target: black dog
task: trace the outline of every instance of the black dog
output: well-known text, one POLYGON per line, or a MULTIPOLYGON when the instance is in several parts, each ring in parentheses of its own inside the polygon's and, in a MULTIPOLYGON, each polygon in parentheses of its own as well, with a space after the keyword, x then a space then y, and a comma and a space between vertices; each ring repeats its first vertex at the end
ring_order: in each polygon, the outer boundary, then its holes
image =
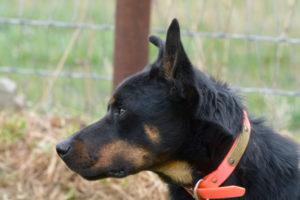
MULTIPOLYGON (((235 140, 242 131, 245 117, 243 113, 245 109, 240 100, 227 86, 212 79, 192 66, 185 52, 180 39, 180 31, 178 22, 175 18, 169 27, 165 44, 160 38, 152 36, 148 39, 159 48, 159 55, 156 61, 141 72, 132 76, 121 83, 115 91, 109 103, 107 114, 99 121, 81 130, 57 145, 57 152, 70 168, 88 180, 94 180, 109 177, 123 177, 144 170, 149 170, 158 174, 162 179, 168 183, 171 199, 194 199, 183 187, 196 184, 199 179, 216 170, 228 152, 235 140)), ((297 146, 290 141, 275 133, 264 125, 262 120, 250 118, 251 130, 250 140, 247 148, 236 168, 222 186, 234 185, 246 188, 245 195, 237 199, 258 200, 294 200, 299 199, 300 189, 299 156, 297 146)))

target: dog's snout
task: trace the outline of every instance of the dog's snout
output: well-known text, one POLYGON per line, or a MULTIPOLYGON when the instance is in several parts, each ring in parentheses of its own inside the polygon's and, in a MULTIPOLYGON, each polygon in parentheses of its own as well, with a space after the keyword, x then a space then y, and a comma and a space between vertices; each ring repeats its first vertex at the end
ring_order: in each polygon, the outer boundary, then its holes
POLYGON ((70 145, 70 141, 67 139, 62 141, 56 145, 56 150, 59 156, 62 157, 66 155, 69 151, 71 147, 70 145))

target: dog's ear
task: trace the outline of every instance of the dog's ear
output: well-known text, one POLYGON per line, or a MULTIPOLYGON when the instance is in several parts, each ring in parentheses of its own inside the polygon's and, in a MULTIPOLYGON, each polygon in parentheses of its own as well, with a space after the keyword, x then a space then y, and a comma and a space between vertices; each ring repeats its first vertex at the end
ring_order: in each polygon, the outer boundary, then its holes
POLYGON ((150 35, 148 39, 149 39, 149 41, 157 47, 159 48, 159 51, 158 56, 155 62, 153 63, 156 64, 159 66, 162 60, 164 52, 165 46, 165 42, 160 38, 156 36, 152 35, 150 35))
POLYGON ((181 42, 180 32, 180 28, 177 19, 173 19, 168 29, 167 34, 165 48, 162 60, 162 66, 160 70, 163 77, 169 81, 174 83, 176 91, 186 98, 192 94, 193 80, 194 80, 193 75, 194 71, 192 65, 189 60, 184 50, 183 46, 181 42))
MULTIPOLYGON (((159 52, 158 57, 154 64, 157 67, 152 67, 153 75, 154 76, 162 77, 172 85, 171 92, 173 95, 175 93, 173 100, 177 100, 178 96, 187 100, 188 100, 188 110, 194 115, 194 119, 197 119, 210 125, 223 132, 225 132, 229 135, 239 132, 239 129, 235 130, 236 126, 234 124, 237 122, 242 123, 239 118, 234 118, 232 113, 237 112, 243 112, 239 110, 237 111, 234 106, 236 103, 233 98, 225 93, 220 94, 210 82, 210 78, 202 72, 195 73, 192 65, 186 54, 181 41, 179 22, 174 18, 167 32, 166 43, 158 37, 154 36, 149 37, 150 42, 159 48, 159 52), (222 100, 223 98, 228 99, 228 101, 232 110, 229 112, 225 108, 228 106, 223 106, 222 100)), ((239 115, 233 115, 235 116, 241 116, 239 115)))

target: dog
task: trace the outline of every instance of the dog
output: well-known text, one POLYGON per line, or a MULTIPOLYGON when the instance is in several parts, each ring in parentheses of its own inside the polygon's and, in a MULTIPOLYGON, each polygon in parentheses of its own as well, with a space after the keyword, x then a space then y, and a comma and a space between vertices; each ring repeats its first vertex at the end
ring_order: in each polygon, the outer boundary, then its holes
POLYGON ((190 200, 194 198, 213 199, 274 200, 293 200, 300 199, 300 187, 299 156, 297 144, 281 136, 265 125, 263 120, 247 116, 247 110, 240 99, 227 85, 215 80, 194 67, 185 52, 180 37, 180 28, 177 20, 174 18, 167 31, 166 42, 155 36, 149 36, 149 41, 159 48, 158 58, 153 64, 149 65, 142 71, 124 80, 115 90, 109 102, 106 115, 100 120, 77 132, 73 135, 57 144, 56 149, 59 155, 70 169, 77 173, 87 180, 95 180, 110 177, 121 178, 145 170, 149 170, 158 174, 160 178, 168 184, 170 199, 175 200, 190 200), (224 181, 215 176, 212 180, 213 187, 203 185, 203 181, 209 181, 207 177, 218 171, 223 162, 226 169, 218 174, 224 181), (228 155, 232 157, 227 163, 224 159, 228 155), (235 157, 229 154, 232 148, 235 153, 235 157), (219 192, 226 195, 218 196, 219 192))

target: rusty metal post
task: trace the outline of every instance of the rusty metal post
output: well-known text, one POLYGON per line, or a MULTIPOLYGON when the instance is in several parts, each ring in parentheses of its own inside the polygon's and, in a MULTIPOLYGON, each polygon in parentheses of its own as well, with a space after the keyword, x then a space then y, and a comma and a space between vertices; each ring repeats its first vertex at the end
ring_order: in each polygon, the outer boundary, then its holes
POLYGON ((151 0, 117 0, 116 10, 115 31, 114 59, 114 66, 113 85, 113 89, 125 78, 139 71, 145 67, 148 61, 148 43, 147 38, 149 34, 150 20, 150 8, 151 0))

